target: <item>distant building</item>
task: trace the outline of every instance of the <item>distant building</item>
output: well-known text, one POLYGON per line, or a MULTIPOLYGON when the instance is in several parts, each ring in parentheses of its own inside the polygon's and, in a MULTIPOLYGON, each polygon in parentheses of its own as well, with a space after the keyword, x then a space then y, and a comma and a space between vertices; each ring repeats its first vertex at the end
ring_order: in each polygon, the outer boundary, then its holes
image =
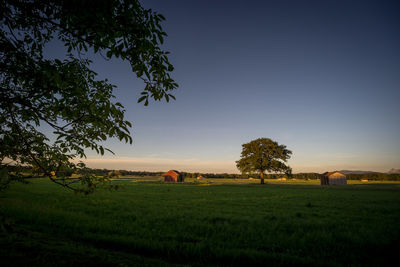
POLYGON ((321 185, 345 185, 347 184, 347 180, 346 175, 340 172, 336 171, 334 172, 326 172, 322 174, 320 178, 321 182, 321 185))
POLYGON ((171 170, 163 174, 165 183, 166 182, 184 182, 184 178, 183 173, 182 175, 179 171, 173 170, 171 170))

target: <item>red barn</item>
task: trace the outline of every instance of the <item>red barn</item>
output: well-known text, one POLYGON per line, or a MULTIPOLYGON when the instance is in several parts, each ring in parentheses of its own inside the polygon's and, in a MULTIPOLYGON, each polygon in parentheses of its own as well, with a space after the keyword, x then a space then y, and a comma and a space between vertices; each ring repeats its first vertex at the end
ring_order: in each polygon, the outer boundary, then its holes
POLYGON ((166 182, 184 182, 184 178, 183 173, 182 175, 179 171, 173 170, 171 170, 163 174, 165 183, 166 182))

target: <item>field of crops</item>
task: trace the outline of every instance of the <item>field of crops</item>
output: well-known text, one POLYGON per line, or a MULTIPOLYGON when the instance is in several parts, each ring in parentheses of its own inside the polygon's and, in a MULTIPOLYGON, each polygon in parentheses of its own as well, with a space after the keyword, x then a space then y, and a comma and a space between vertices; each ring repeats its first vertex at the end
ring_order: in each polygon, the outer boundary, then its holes
POLYGON ((117 192, 99 190, 94 194, 86 196, 76 195, 44 179, 35 179, 28 185, 14 184, 5 192, 0 194, 0 211, 3 225, 0 234, 0 256, 2 264, 14 266, 21 265, 32 266, 55 265, 97 265, 124 266, 147 265, 287 265, 321 266, 370 265, 380 266, 389 265, 389 260, 396 259, 400 246, 400 183, 369 183, 353 182, 348 186, 326 187, 319 186, 317 181, 277 181, 267 180, 265 185, 258 185, 259 181, 210 179, 198 181, 193 179, 181 184, 163 183, 157 178, 134 178, 115 182, 125 186, 117 192))

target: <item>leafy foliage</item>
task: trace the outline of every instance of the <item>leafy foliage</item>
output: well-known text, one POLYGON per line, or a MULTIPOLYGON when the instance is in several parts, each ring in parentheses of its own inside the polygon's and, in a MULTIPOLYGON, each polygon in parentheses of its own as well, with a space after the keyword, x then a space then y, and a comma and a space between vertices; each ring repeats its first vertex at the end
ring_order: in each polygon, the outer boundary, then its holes
POLYGON ((260 138, 247 143, 242 145, 242 151, 240 160, 236 161, 237 167, 242 173, 249 173, 256 172, 260 173, 261 183, 264 183, 264 171, 273 172, 284 172, 290 174, 292 169, 284 163, 290 158, 292 152, 287 149, 285 145, 280 145, 276 142, 268 138, 260 138))
MULTIPOLYGON (((161 14, 145 9, 135 0, 116 0, 86 1, 67 0, 63 1, 15 1, 9 0, 0 2, 0 170, 7 169, 7 163, 32 166, 50 179, 74 190, 61 170, 72 170, 85 168, 82 164, 78 165, 71 163, 72 159, 85 157, 85 149, 91 149, 102 155, 108 149, 100 143, 109 138, 117 138, 121 141, 132 143, 129 128, 133 125, 124 119, 124 108, 120 103, 113 101, 113 90, 115 86, 104 80, 96 79, 97 75, 90 67, 91 61, 83 57, 89 49, 102 55, 105 59, 120 58, 129 62, 133 72, 146 83, 138 101, 148 105, 149 99, 169 101, 175 97, 169 93, 178 86, 170 76, 173 66, 168 62, 167 53, 160 48, 166 35, 160 24, 164 18, 161 14), (43 56, 44 47, 53 39, 57 39, 64 43, 68 52, 62 59, 48 59, 43 56), (39 129, 46 124, 53 129, 55 140, 51 140, 39 129), (52 171, 62 178, 59 182, 52 176, 52 171)), ((82 177, 81 182, 89 187, 94 185, 89 183, 82 177)))

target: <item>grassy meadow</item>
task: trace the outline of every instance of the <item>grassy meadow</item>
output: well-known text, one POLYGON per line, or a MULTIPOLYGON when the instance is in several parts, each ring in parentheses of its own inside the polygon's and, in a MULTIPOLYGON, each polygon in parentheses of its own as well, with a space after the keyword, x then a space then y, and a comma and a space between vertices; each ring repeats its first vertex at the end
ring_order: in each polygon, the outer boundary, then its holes
POLYGON ((6 191, 0 194, 0 210, 3 228, 0 234, 0 265, 50 266, 95 265, 109 266, 206 265, 266 265, 285 266, 289 265, 304 266, 384 266, 397 257, 400 246, 400 183, 390 182, 368 182, 350 181, 350 185, 323 187, 316 181, 295 180, 286 181, 266 180, 266 185, 259 185, 259 180, 206 179, 202 180, 187 179, 184 184, 162 183, 159 178, 132 178, 113 181, 124 186, 121 190, 112 192, 100 190, 90 196, 77 195, 44 179, 33 179, 29 185, 15 183, 6 191))

